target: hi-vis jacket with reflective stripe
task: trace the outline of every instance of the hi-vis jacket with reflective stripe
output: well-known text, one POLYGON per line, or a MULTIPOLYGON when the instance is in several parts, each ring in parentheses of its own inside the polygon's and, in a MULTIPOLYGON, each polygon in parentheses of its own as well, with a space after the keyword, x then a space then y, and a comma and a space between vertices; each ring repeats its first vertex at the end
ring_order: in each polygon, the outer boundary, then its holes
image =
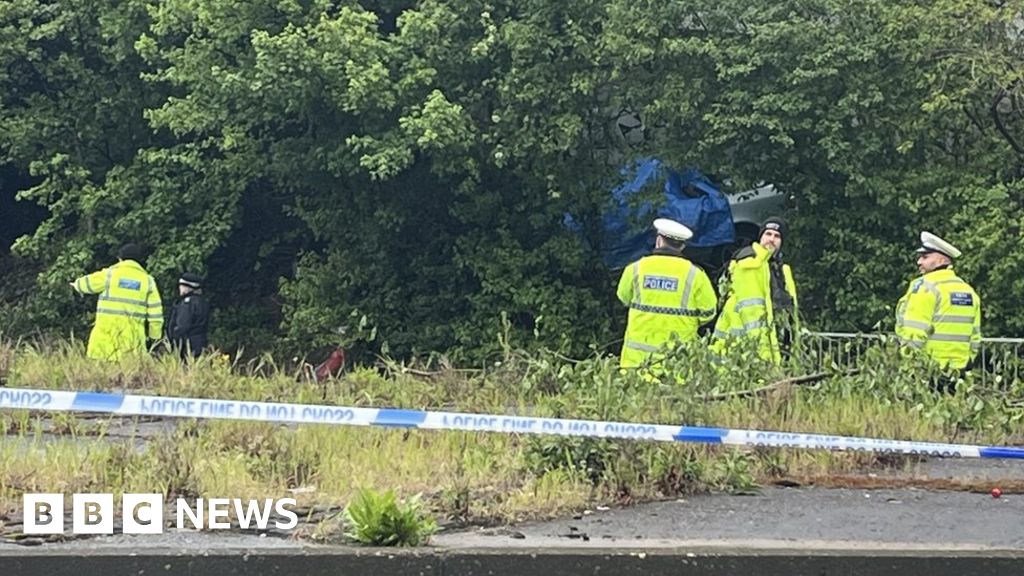
POLYGON ((971 286, 958 277, 952 269, 946 268, 930 272, 912 281, 907 292, 897 305, 896 334, 905 343, 916 348, 921 348, 942 367, 961 369, 967 366, 979 349, 981 341, 981 305, 980 298, 971 286))
MULTIPOLYGON (((726 300, 715 326, 713 349, 720 352, 727 350, 729 341, 752 340, 758 342, 758 352, 761 357, 777 364, 782 362, 781 351, 775 324, 778 319, 772 303, 770 259, 774 253, 755 242, 751 247, 753 256, 731 261, 728 272, 729 285, 725 295, 726 300)), ((793 300, 793 310, 789 328, 794 337, 799 334, 799 312, 796 286, 790 265, 783 265, 783 273, 786 291, 793 300)))
POLYGON ((146 350, 147 330, 149 338, 155 340, 161 338, 163 321, 162 303, 156 283, 140 264, 132 260, 123 260, 110 267, 76 279, 73 287, 82 294, 99 294, 96 312, 96 320, 88 342, 87 355, 91 358, 106 360, 117 360, 128 354, 143 354, 146 350))
POLYGON ((716 297, 712 286, 705 272, 685 258, 660 250, 633 263, 622 272, 616 294, 622 303, 629 306, 628 322, 620 360, 620 367, 634 367, 640 365, 649 355, 674 337, 681 341, 696 339, 698 326, 713 320, 716 310, 716 297))

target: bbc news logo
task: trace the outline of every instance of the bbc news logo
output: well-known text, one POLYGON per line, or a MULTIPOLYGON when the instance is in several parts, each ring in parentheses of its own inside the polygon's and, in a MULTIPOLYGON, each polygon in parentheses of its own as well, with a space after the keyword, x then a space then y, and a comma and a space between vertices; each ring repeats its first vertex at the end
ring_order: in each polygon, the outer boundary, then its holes
MULTIPOLYGON (((240 529, 254 528, 264 530, 271 526, 280 530, 294 529, 298 523, 298 514, 292 509, 297 505, 294 498, 253 500, 218 498, 188 500, 180 497, 174 502, 175 525, 178 530, 232 529, 232 514, 240 529)), ((166 526, 163 494, 123 494, 119 513, 115 505, 114 495, 107 493, 72 494, 71 505, 72 534, 109 535, 114 533, 115 519, 120 518, 123 534, 162 534, 166 526)), ((23 533, 30 535, 64 534, 65 530, 65 496, 59 493, 29 494, 23 495, 23 533)))

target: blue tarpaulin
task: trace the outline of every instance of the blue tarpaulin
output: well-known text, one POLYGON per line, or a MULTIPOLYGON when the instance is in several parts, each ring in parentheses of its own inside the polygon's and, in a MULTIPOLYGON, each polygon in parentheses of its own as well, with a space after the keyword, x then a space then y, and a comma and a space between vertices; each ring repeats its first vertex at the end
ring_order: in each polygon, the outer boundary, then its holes
MULTIPOLYGON (((637 161, 636 166, 623 168, 622 173, 626 181, 611 191, 610 207, 601 215, 602 234, 600 250, 605 263, 611 268, 621 268, 651 252, 654 242, 653 219, 661 217, 673 219, 687 226, 694 231, 694 236, 688 244, 696 249, 732 244, 735 240, 732 216, 728 200, 705 176, 695 169, 680 172, 667 167, 656 158, 637 161), (663 193, 659 198, 655 193, 660 186, 663 193), (640 196, 659 200, 636 200, 640 196)), ((575 230, 581 229, 571 215, 566 215, 566 225, 575 230)))

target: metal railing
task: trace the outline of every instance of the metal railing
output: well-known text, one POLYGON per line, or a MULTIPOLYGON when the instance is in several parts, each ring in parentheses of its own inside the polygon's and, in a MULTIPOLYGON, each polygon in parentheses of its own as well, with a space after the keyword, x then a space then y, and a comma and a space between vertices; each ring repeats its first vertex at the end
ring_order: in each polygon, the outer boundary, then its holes
MULTIPOLYGON (((885 339, 894 339, 895 335, 832 332, 811 332, 802 334, 803 352, 811 354, 819 369, 827 370, 833 368, 845 369, 856 368, 862 360, 869 349, 880 344, 885 339)), ((1024 375, 1024 338, 983 337, 978 356, 971 369, 980 375, 982 383, 1008 383, 1021 380, 1024 375)))

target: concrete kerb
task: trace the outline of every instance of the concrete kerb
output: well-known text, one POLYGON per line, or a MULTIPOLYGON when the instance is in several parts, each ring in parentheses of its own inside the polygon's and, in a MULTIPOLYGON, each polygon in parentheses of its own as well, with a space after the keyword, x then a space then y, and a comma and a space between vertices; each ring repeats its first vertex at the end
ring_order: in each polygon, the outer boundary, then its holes
POLYGON ((803 549, 795 542, 792 549, 739 549, 730 551, 700 548, 655 549, 644 551, 633 549, 524 549, 512 551, 503 549, 446 550, 432 549, 321 549, 297 551, 223 550, 199 554, 167 549, 157 549, 135 552, 107 550, 0 549, 0 571, 6 576, 38 575, 57 576, 108 576, 113 574, 214 576, 247 575, 286 576, 334 576, 380 574, 399 576, 530 576, 556 574, 568 576, 602 574, 629 576, 693 575, 704 576, 756 574, 760 576, 839 575, 885 575, 928 574, 932 576, 961 576, 969 574, 1007 574, 1024 572, 1024 550, 951 551, 936 549, 889 550, 803 549))

